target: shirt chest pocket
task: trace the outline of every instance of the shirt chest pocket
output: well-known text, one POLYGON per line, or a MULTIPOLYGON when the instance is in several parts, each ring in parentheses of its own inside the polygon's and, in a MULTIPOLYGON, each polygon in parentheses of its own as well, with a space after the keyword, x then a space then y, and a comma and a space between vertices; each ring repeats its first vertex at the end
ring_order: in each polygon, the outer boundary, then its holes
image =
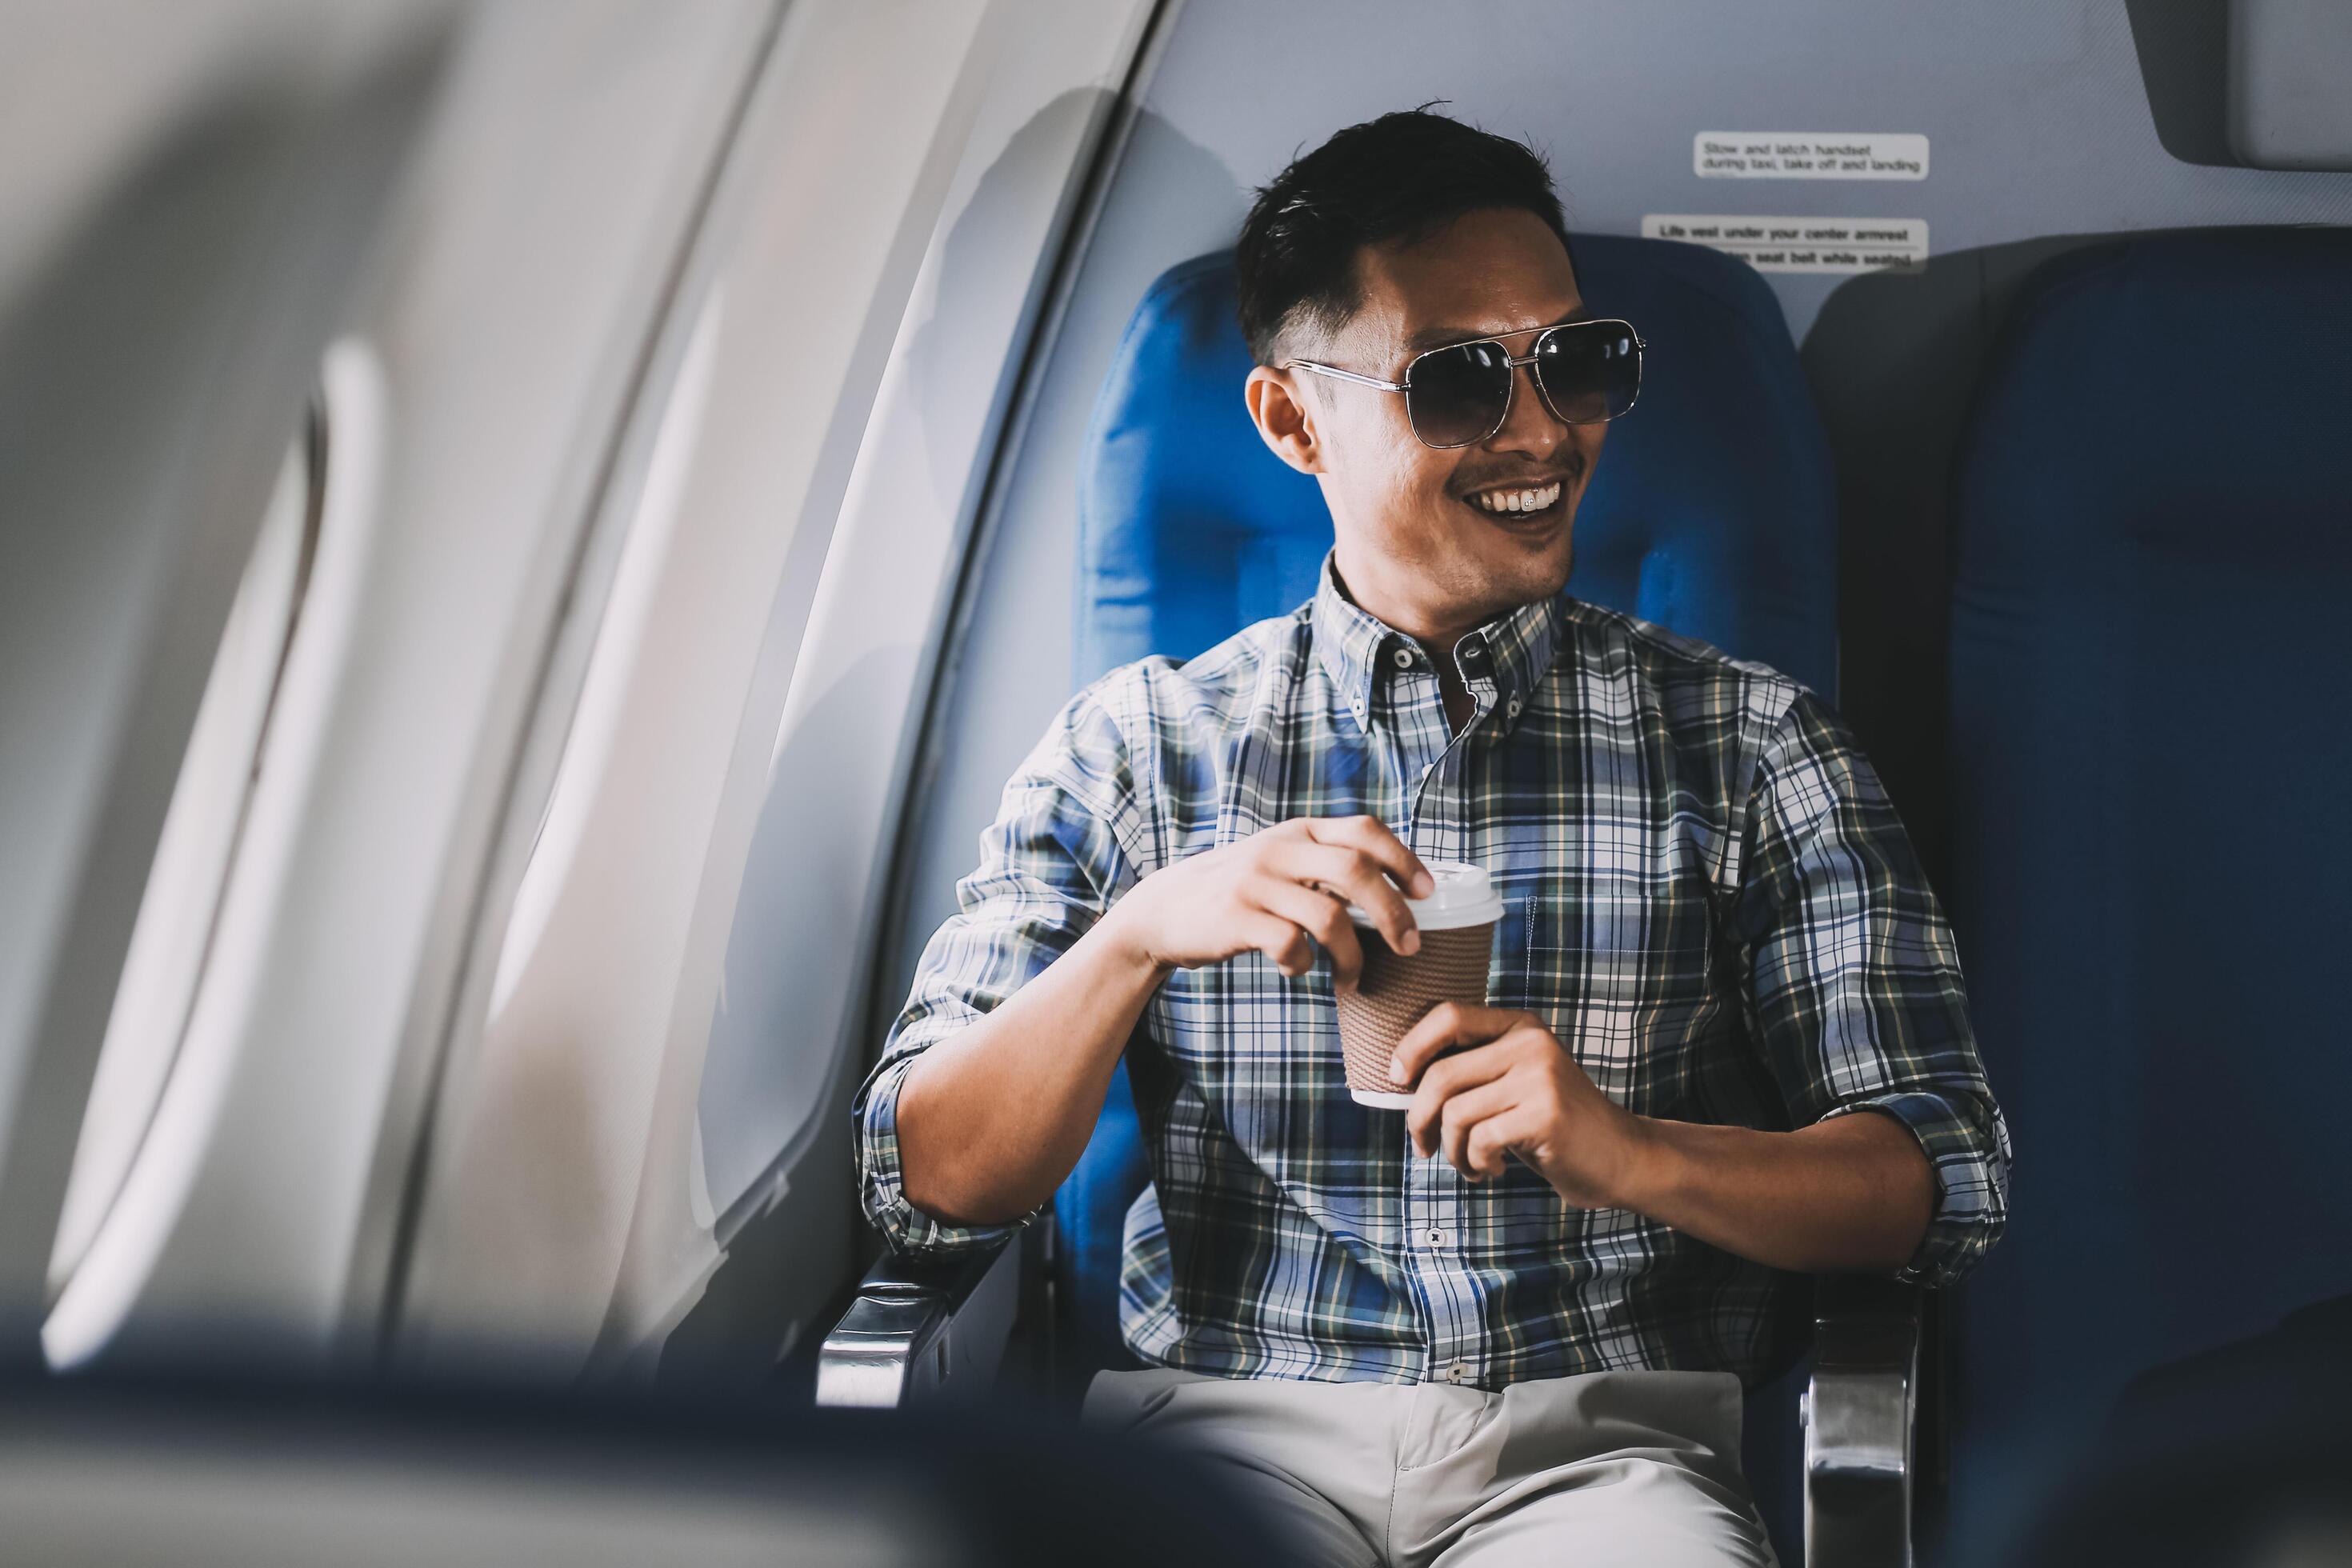
POLYGON ((1681 1102, 1694 1051, 1723 1024, 1727 1014, 1713 973, 1710 910, 1703 892, 1629 880, 1585 883, 1576 892, 1541 891, 1526 897, 1519 950, 1497 952, 1497 1005, 1522 1008, 1541 1017, 1605 1094, 1640 1115, 1668 1114, 1681 1102))

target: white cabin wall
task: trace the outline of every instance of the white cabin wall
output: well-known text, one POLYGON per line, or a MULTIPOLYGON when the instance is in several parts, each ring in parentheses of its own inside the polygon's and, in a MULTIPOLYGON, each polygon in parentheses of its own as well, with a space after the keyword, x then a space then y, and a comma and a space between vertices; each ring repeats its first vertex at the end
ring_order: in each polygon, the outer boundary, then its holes
POLYGON ((617 1, 554 11, 499 6, 467 14, 433 121, 422 133, 328 380, 330 458, 320 552, 206 963, 173 1076, 115 1205, 48 1316, 44 1337, 54 1363, 174 1357, 202 1324, 253 1352, 324 1359, 354 1321, 372 1330, 382 1302, 353 1298, 354 1257, 385 1253, 406 1159, 380 1169, 378 1149, 412 1144, 428 1041, 438 1041, 467 909, 568 560, 686 224, 770 7, 759 0, 698 8, 692 26, 617 1))
MULTIPOLYGON (((246 466, 276 474, 324 342, 315 559, 271 712, 225 770, 250 794, 201 900, 166 876, 155 908, 210 932, 165 1002, 136 1008, 134 1089, 98 1105, 94 1163, 42 1333, 53 1364, 154 1364, 233 1341, 241 1354, 573 1376, 654 1369, 680 1329, 689 1363, 769 1361, 811 1324, 856 1265, 856 1221, 844 1115, 903 784, 972 519, 1094 168, 1153 8, 1147 0, 736 0, 680 9, 645 0, 534 7, 484 1, 455 9, 449 65, 350 304, 281 300, 299 343, 246 466)), ((0 1181, 0 1212, 40 1218, 22 1300, 37 1311, 50 1195, 0 1181)), ((82 1094, 41 1098, 61 1191, 82 1094)), ((0 300, 26 245, 0 223, 0 300)), ((247 551, 209 553, 224 601, 247 551)), ((229 521, 249 540, 264 490, 253 485, 229 521)), ((206 667, 201 637, 185 660, 191 708, 206 667)), ((163 763, 184 748, 150 724, 163 763)))
POLYGON ((936 773, 911 844, 908 913, 891 954, 899 996, 929 933, 954 910, 953 885, 976 864, 978 834, 992 817, 1002 786, 1072 689, 1072 574, 1076 538, 1076 492, 1078 455, 1108 361, 1137 299, 1169 261, 1227 244, 1244 212, 1244 195, 1232 172, 1149 110, 1139 118, 1072 295, 1004 499, 967 631, 932 739, 936 773))

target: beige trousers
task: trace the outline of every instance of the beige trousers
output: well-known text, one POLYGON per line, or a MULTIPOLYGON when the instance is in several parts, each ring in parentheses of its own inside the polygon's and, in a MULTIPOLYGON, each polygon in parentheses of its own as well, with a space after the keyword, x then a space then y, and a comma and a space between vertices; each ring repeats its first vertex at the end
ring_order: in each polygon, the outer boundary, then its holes
POLYGON ((1739 1469, 1741 1387, 1730 1373, 1610 1371, 1517 1384, 1495 1394, 1453 1385, 1217 1378, 1164 1368, 1099 1373, 1087 1394, 1084 1420, 1187 1448, 1204 1458, 1292 1537, 1281 1560, 1366 1568, 1514 1568, 1526 1563, 1583 1568, 1695 1568, 1722 1564, 1775 1565, 1775 1558, 1739 1469))

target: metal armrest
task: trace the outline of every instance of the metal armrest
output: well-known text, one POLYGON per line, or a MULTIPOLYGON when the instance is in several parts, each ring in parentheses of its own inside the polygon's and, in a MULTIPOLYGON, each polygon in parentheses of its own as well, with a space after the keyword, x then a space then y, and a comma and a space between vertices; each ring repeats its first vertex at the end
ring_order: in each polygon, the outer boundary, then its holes
POLYGON ((885 1256, 868 1271, 851 1306, 823 1342, 818 1357, 815 1400, 822 1406, 892 1407, 989 1384, 1003 1360, 1019 1303, 1021 1240, 1017 1237, 993 1250, 943 1258, 885 1256))
POLYGON ((1915 1428, 1920 1338, 1920 1302, 1917 1289, 1882 1279, 1840 1278, 1821 1279, 1812 1374, 1800 1408, 1804 1430, 1804 1536, 1807 1568, 1891 1568, 1912 1563, 1911 1532, 1915 1428))

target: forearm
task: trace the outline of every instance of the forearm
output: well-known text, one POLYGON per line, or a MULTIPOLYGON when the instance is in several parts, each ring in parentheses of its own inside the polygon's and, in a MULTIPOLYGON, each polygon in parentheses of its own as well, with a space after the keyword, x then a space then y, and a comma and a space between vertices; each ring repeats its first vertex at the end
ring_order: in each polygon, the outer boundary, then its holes
POLYGON ((1635 1119, 1635 1153, 1628 1162, 1622 1205, 1756 1262, 1799 1272, 1893 1272, 1910 1259, 1926 1233, 1936 1199, 1932 1170, 1910 1131, 1889 1116, 1859 1111, 1785 1133, 1643 1118, 1635 1119))
POLYGON ((982 1018, 923 1052, 908 1070, 896 1113, 905 1196, 917 1209, 945 1224, 1003 1224, 1042 1205, 1075 1164, 1094 1127, 1119 1054, 1165 972, 1128 937, 1115 909, 1054 963, 982 1018))

